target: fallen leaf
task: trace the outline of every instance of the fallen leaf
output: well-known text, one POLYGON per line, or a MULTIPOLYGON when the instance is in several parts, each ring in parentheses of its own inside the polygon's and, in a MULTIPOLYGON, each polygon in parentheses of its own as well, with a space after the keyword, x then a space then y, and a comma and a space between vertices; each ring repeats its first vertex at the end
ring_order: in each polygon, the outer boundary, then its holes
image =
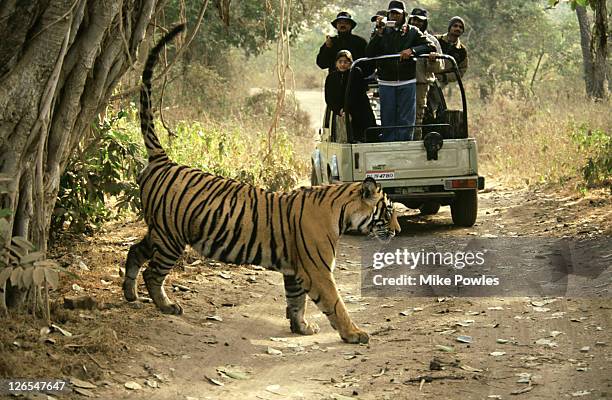
POLYGON ((542 307, 548 304, 552 303, 556 301, 556 299, 544 299, 546 300, 536 301, 531 301, 531 305, 537 307, 542 307))
POLYGON ((53 329, 58 331, 63 335, 67 337, 71 337, 73 336, 72 333, 62 328, 55 324, 52 324, 51 326, 53 329))
POLYGON ((462 343, 472 343, 473 339, 471 336, 466 336, 463 335, 456 337, 456 341, 462 343))
POLYGON ((72 377, 70 377, 69 380, 72 385, 76 387, 87 389, 93 389, 97 387, 97 386, 92 383, 85 381, 72 377))
POLYGON ((483 372, 483 370, 481 369, 474 368, 468 365, 460 365, 460 368, 466 371, 471 372, 483 372))
POLYGON ((339 394, 335 394, 335 393, 330 395, 330 398, 334 400, 352 400, 356 399, 354 397, 350 397, 339 394))
POLYGON ((453 352, 454 350, 455 349, 451 346, 437 345, 435 347, 439 350, 445 352, 453 352))
POLYGON ((499 351, 495 351, 488 354, 495 357, 496 357, 505 355, 506 353, 507 352, 499 351))
POLYGON ((280 350, 272 348, 273 347, 268 347, 267 350, 267 354, 272 355, 278 356, 282 356, 283 353, 280 350))
POLYGON ((206 376, 207 380, 211 383, 218 386, 225 386, 223 385, 225 384, 220 381, 210 377, 206 376))
POLYGON ((249 378, 248 374, 239 370, 226 367, 219 367, 221 368, 217 368, 217 371, 225 375, 230 378, 240 380, 248 380, 249 378))
POLYGON ((551 347, 551 348, 558 347, 558 344, 555 342, 548 339, 543 338, 536 340, 535 344, 540 345, 551 347))
POLYGON ((283 395, 282 394, 280 391, 280 385, 274 384, 275 385, 270 385, 265 388, 265 390, 271 393, 279 395, 283 395))
POLYGON ((87 397, 95 397, 95 394, 89 390, 77 387, 76 386, 73 390, 77 393, 87 397))
POLYGON ((517 395, 529 392, 530 391, 534 388, 531 385, 511 392, 510 394, 513 395, 517 395))
POLYGON ((132 381, 129 381, 124 384, 125 389, 126 388, 132 390, 138 390, 142 389, 142 386, 136 382, 132 381))

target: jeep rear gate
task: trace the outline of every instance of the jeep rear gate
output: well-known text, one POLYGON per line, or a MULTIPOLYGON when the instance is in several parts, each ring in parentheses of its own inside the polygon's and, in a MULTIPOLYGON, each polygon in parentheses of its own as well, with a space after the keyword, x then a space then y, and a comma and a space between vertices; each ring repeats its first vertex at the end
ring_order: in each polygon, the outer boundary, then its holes
POLYGON ((367 176, 371 176, 380 181, 457 176, 474 175, 477 169, 476 160, 476 142, 472 139, 452 139, 444 140, 442 148, 438 152, 438 160, 427 160, 427 155, 422 141, 357 144, 353 144, 353 181, 363 180, 367 176))

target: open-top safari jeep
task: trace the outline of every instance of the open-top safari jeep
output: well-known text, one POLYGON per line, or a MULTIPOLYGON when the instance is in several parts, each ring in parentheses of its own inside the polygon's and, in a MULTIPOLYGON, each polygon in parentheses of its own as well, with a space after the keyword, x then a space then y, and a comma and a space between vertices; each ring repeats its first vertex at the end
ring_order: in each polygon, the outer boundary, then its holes
MULTIPOLYGON (((311 185, 327 183, 360 181, 369 176, 377 180, 393 201, 400 202, 409 208, 420 209, 422 214, 436 214, 441 205, 450 205, 453 223, 459 226, 471 226, 476 222, 478 204, 477 197, 478 190, 484 188, 484 177, 478 176, 477 149, 476 140, 468 135, 466 95, 455 60, 446 54, 437 57, 450 61, 461 96, 461 110, 449 109, 442 90, 437 83, 430 87, 427 110, 422 125, 401 128, 421 129, 423 140, 413 140, 397 142, 381 142, 377 139, 384 130, 397 127, 380 127, 378 88, 376 81, 370 81, 368 95, 379 126, 367 129, 365 137, 354 139, 349 118, 338 118, 326 109, 323 126, 320 130, 320 140, 311 157, 312 164, 311 185)), ((355 68, 361 64, 387 58, 399 58, 399 54, 356 60, 352 65, 348 82, 352 82, 355 68)), ((349 87, 345 99, 345 115, 348 115, 350 103, 348 97, 349 87)))

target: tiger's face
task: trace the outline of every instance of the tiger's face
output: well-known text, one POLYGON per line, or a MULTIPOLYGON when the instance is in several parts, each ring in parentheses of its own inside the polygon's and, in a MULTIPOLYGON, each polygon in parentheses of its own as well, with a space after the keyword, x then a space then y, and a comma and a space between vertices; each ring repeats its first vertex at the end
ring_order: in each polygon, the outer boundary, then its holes
POLYGON ((374 179, 368 177, 362 183, 359 202, 360 206, 356 212, 350 217, 349 228, 374 237, 382 241, 387 241, 401 231, 393 204, 374 179))
POLYGON ((397 214, 392 201, 383 192, 383 195, 375 207, 370 226, 369 235, 374 237, 381 241, 386 242, 388 241, 401 231, 397 217, 397 214))

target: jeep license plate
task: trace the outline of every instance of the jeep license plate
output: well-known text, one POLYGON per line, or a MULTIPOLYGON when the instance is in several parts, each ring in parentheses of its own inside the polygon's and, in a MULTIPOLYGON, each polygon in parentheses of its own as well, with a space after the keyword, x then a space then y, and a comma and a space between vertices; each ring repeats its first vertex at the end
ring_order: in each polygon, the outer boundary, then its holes
POLYGON ((395 172, 393 171, 367 171, 366 173, 366 177, 370 177, 376 180, 388 180, 395 179, 395 172))

